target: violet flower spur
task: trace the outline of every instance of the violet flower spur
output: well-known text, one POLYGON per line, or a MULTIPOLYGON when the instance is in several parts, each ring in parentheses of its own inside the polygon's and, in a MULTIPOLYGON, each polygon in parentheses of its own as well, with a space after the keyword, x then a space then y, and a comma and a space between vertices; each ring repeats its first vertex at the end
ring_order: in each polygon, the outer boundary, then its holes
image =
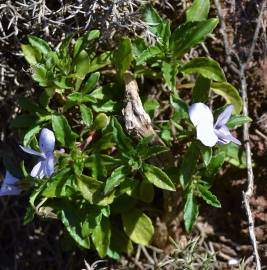
POLYGON ((0 196, 18 195, 20 194, 22 190, 21 189, 19 185, 17 185, 18 181, 20 181, 19 179, 15 177, 8 171, 6 171, 5 177, 3 180, 0 190, 0 196))
POLYGON ((205 145, 211 147, 215 145, 216 143, 221 144, 226 144, 232 142, 240 145, 242 143, 231 134, 227 126, 226 125, 230 118, 233 110, 233 105, 228 105, 224 111, 219 115, 215 124, 214 125, 214 120, 213 115, 211 111, 208 106, 203 103, 193 103, 189 108, 189 117, 193 124, 196 128, 197 134, 197 139, 201 141, 205 145))
POLYGON ((29 154, 34 155, 39 157, 39 161, 38 162, 33 168, 30 175, 37 178, 41 179, 45 177, 51 177, 54 172, 54 154, 55 138, 54 133, 50 130, 44 127, 41 131, 39 138, 39 144, 40 152, 38 152, 30 148, 28 148, 21 146, 22 150, 29 154))

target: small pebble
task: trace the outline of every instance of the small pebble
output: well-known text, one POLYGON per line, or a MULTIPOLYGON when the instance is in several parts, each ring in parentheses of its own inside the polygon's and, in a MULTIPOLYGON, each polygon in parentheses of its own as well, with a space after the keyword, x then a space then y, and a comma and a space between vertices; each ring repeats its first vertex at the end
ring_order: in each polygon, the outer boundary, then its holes
POLYGON ((228 261, 228 265, 231 266, 238 265, 239 263, 239 259, 231 258, 233 259, 229 259, 228 261))

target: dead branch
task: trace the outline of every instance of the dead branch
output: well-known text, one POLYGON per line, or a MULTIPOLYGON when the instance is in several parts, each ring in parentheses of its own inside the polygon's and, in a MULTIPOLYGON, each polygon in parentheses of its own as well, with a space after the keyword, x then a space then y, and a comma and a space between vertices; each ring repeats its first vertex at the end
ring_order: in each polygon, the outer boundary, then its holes
MULTIPOLYGON (((259 270, 261 269, 260 257, 258 252, 256 236, 255 237, 254 221, 251 208, 249 202, 253 194, 254 186, 254 178, 252 165, 251 148, 249 137, 249 123, 246 123, 243 128, 243 137, 245 144, 247 163, 248 186, 246 191, 242 193, 247 216, 248 218, 249 229, 249 233, 253 248, 256 264, 256 269, 259 270)), ((265 8, 265 1, 263 1, 257 20, 257 23, 250 49, 249 54, 247 58, 245 63, 241 64, 240 72, 241 90, 243 102, 243 112, 244 116, 249 116, 248 107, 247 85, 246 76, 246 70, 248 69, 249 63, 253 56, 255 49, 256 44, 258 37, 261 24, 261 19, 263 12, 265 8)))
POLYGON ((125 106, 122 112, 123 116, 124 116, 125 126, 128 133, 140 139, 146 137, 151 136, 155 138, 156 134, 152 126, 150 117, 145 111, 142 104, 138 91, 138 86, 136 81, 133 76, 128 72, 125 76, 125 106))

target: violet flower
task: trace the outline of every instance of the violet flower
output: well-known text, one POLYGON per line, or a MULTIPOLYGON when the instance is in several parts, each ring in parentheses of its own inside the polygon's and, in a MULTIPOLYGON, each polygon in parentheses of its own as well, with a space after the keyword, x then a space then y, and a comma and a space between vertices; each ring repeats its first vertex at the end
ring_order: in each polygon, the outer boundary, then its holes
POLYGON ((6 171, 5 177, 3 180, 0 190, 0 196, 18 195, 20 194, 22 190, 21 189, 19 185, 17 185, 18 181, 20 181, 19 179, 15 177, 8 171, 6 171))
POLYGON ((55 138, 54 133, 50 130, 44 127, 41 131, 39 138, 39 144, 40 152, 38 152, 30 148, 28 148, 21 146, 22 150, 29 154, 34 155, 39 157, 39 161, 38 162, 33 168, 30 175, 37 178, 41 179, 45 177, 51 177, 54 172, 54 154, 55 138))
POLYGON ((228 105, 224 111, 219 115, 214 126, 214 120, 213 115, 209 107, 202 103, 193 103, 189 108, 189 117, 193 124, 196 128, 197 134, 197 139, 201 141, 205 145, 211 147, 217 143, 222 144, 226 144, 230 142, 236 143, 236 144, 240 145, 241 143, 239 140, 232 136, 227 126, 226 125, 231 116, 233 109, 233 105, 228 105))

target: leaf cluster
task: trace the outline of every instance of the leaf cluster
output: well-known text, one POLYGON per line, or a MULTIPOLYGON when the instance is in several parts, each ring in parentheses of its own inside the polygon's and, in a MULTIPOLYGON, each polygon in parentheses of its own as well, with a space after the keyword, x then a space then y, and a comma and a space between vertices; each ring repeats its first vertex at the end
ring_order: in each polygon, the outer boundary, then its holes
MULTIPOLYGON (((184 60, 183 56, 192 49, 208 38, 218 23, 216 18, 208 19, 209 1, 196 0, 186 13, 186 21, 171 32, 170 22, 162 19, 153 7, 145 7, 144 18, 149 26, 149 30, 156 38, 157 42, 153 46, 140 37, 131 38, 123 37, 114 51, 95 51, 97 41, 100 35, 99 30, 93 30, 76 39, 72 34, 53 49, 46 41, 37 37, 29 36, 29 44, 22 45, 22 51, 32 70, 32 77, 41 87, 35 97, 21 97, 18 102, 23 112, 10 125, 18 131, 24 145, 38 149, 37 135, 44 126, 52 129, 56 138, 56 148, 65 151, 55 151, 57 161, 54 175, 50 179, 34 181, 34 186, 30 199, 30 205, 25 218, 25 223, 31 222, 36 213, 46 218, 53 217, 60 219, 69 234, 81 248, 95 249, 101 257, 109 256, 116 259, 123 253, 132 253, 133 243, 147 245, 151 242, 154 231, 151 215, 156 209, 156 195, 162 190, 174 192, 179 188, 183 189, 184 203, 184 218, 186 231, 191 231, 198 215, 200 199, 214 207, 221 207, 220 202, 212 192, 212 180, 226 161, 241 168, 245 167, 245 155, 241 148, 232 144, 216 146, 212 149, 202 145, 194 139, 194 130, 188 115, 188 102, 180 97, 176 89, 178 77, 190 82, 192 102, 207 102, 210 97, 210 90, 235 106, 235 111, 228 124, 229 128, 237 128, 251 119, 239 115, 242 107, 242 101, 236 88, 226 81, 225 74, 217 61, 207 57, 197 57, 190 60, 184 60), (137 79, 141 77, 154 82, 160 81, 168 86, 168 107, 170 111, 170 118, 156 126, 164 145, 157 144, 149 137, 137 142, 124 131, 123 122, 119 116, 124 105, 122 98, 124 91, 124 75, 130 71, 137 79), (171 166, 154 162, 155 157, 164 156, 175 151, 177 144, 183 144, 185 151, 171 166)), ((158 101, 141 96, 144 101, 144 107, 153 119, 156 111, 162 104, 158 101)))

